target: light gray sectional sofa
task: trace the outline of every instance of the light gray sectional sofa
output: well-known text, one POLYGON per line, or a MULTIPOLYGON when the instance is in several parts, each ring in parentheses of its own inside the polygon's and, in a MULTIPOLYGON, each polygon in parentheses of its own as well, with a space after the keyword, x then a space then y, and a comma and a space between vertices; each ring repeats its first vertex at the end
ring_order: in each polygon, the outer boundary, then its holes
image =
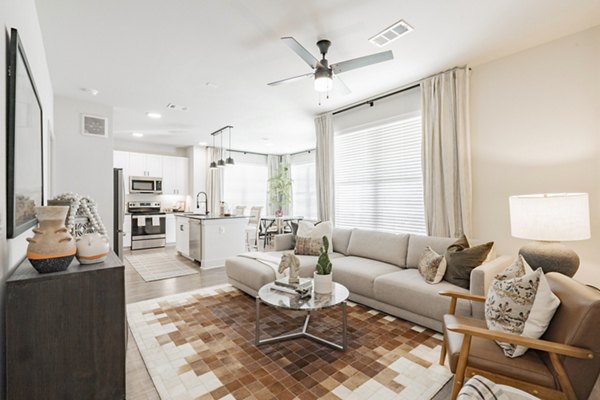
MULTIPOLYGON (((417 269, 418 261, 425 248, 429 246, 439 254, 443 254, 449 245, 454 243, 455 239, 407 234, 396 234, 359 229, 343 229, 335 228, 332 235, 333 252, 330 257, 333 265, 333 280, 344 285, 349 289, 351 300, 432 329, 441 332, 443 315, 448 312, 449 298, 439 295, 439 291, 450 290, 465 292, 469 291, 444 281, 434 285, 426 283, 417 269)), ((226 260, 225 266, 229 281, 232 285, 255 297, 260 287, 275 280, 274 269, 259 261, 245 257, 237 256, 226 260)), ((470 294, 484 295, 493 277, 511 264, 512 260, 509 256, 496 257, 493 250, 488 260, 472 271, 470 280, 470 294)), ((293 237, 289 235, 278 235, 275 240, 275 251, 267 254, 279 258, 284 251, 293 250, 293 237)), ((317 256, 298 256, 301 262, 300 276, 313 277, 317 256)), ((456 314, 482 316, 482 306, 459 300, 456 314)))

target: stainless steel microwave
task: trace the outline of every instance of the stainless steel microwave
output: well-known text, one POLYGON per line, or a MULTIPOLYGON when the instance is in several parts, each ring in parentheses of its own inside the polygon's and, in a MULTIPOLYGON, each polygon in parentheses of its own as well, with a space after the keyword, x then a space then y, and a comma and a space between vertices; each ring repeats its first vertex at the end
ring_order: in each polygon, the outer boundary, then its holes
POLYGON ((158 177, 132 176, 129 179, 129 193, 139 193, 162 194, 162 178, 158 177))

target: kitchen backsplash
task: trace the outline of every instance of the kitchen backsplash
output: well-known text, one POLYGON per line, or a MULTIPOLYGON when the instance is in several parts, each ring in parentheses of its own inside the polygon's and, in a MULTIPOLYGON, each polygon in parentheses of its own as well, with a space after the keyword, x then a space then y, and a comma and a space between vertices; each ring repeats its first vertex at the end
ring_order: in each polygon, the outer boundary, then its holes
POLYGON ((133 201, 160 201, 162 209, 170 210, 174 208, 178 202, 185 202, 185 211, 189 211, 191 206, 192 201, 191 196, 179 195, 168 195, 146 194, 128 194, 124 197, 126 202, 133 201))

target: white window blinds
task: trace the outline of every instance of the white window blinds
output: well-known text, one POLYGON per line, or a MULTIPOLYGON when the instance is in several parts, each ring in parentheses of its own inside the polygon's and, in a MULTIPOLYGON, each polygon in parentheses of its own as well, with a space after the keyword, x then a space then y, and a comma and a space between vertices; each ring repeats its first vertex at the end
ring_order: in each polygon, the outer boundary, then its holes
POLYGON ((341 227, 374 229, 393 232, 402 232, 422 234, 426 233, 424 214, 421 156, 421 113, 412 113, 400 119, 385 121, 356 129, 347 129, 335 135, 335 210, 336 226, 341 227))
POLYGON ((316 182, 315 161, 314 152, 306 152, 291 156, 291 165, 293 212, 294 216, 301 216, 309 220, 317 220, 317 213, 316 182))

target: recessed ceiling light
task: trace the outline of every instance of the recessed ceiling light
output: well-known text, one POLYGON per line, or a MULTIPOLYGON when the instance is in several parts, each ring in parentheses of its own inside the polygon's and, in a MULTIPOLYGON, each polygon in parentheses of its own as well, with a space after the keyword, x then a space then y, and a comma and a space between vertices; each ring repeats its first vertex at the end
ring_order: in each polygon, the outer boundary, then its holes
POLYGON ((90 88, 80 88, 80 90, 84 92, 93 95, 91 96, 96 96, 99 92, 98 90, 90 88))
POLYGON ((153 112, 147 112, 146 115, 150 118, 157 119, 159 119, 163 116, 159 113, 153 112))
POLYGON ((208 87, 213 88, 218 88, 218 85, 215 83, 211 82, 207 82, 204 84, 208 87))
POLYGON ((403 20, 401 20, 396 23, 378 33, 369 39, 370 42, 379 47, 383 47, 396 40, 402 36, 412 31, 414 28, 407 23, 403 20))
POLYGON ((208 143, 206 142, 199 142, 198 145, 203 146, 208 146, 208 143))
POLYGON ((136 137, 140 138, 138 137, 142 137, 144 136, 143 133, 139 132, 134 132, 133 131, 132 136, 136 137))

